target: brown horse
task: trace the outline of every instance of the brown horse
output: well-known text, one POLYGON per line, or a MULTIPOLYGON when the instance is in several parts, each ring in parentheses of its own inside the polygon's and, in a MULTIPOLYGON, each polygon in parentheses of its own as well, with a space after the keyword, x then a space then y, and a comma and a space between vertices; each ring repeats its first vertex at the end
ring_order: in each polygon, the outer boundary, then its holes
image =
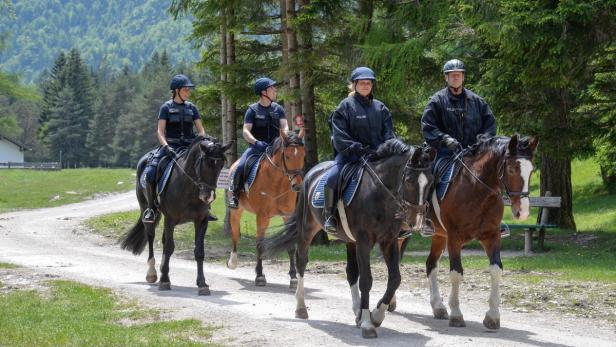
POLYGON ((439 202, 434 191, 432 198, 433 214, 436 233, 432 238, 431 249, 425 266, 430 285, 430 301, 435 319, 449 319, 449 325, 455 327, 464 327, 465 323, 460 309, 459 296, 459 288, 463 273, 461 258, 461 249, 468 242, 474 239, 479 240, 490 261, 491 291, 489 298, 489 309, 486 313, 483 323, 488 329, 498 329, 500 325, 500 297, 499 288, 503 265, 500 258, 501 235, 500 228, 504 207, 501 191, 502 185, 512 202, 511 206, 513 217, 520 220, 528 219, 529 211, 528 192, 533 165, 533 156, 538 143, 538 138, 520 138, 517 134, 510 138, 506 137, 483 138, 466 156, 457 155, 457 161, 461 167, 450 183, 450 188, 443 200, 439 202), (451 293, 449 299, 451 314, 449 315, 440 295, 437 281, 438 261, 446 246, 448 250, 450 265, 451 293))
MULTIPOLYGON (((294 132, 285 133, 281 130, 280 135, 268 149, 259 167, 253 183, 248 192, 241 191, 238 210, 227 208, 225 220, 225 231, 230 232, 232 241, 232 250, 227 264, 228 268, 233 269, 237 268, 237 248, 240 237, 240 219, 244 209, 256 215, 257 232, 256 237, 256 243, 263 239, 272 217, 280 214, 285 221, 294 212, 298 193, 301 188, 303 174, 305 151, 303 143, 303 128, 297 136, 294 132)), ((256 250, 257 263, 255 269, 256 273, 255 286, 266 286, 266 281, 263 271, 261 249, 257 245, 256 250)), ((288 251, 290 259, 290 285, 293 289, 297 283, 294 249, 288 251)), ((231 171, 238 165, 237 160, 231 167, 231 171)))

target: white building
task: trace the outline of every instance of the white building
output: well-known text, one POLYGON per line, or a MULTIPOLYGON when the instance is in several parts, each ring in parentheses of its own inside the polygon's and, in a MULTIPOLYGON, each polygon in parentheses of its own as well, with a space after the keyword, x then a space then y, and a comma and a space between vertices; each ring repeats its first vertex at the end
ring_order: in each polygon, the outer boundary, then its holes
POLYGON ((24 152, 26 149, 24 146, 15 140, 4 135, 0 133, 0 163, 14 162, 19 163, 24 163, 24 152))

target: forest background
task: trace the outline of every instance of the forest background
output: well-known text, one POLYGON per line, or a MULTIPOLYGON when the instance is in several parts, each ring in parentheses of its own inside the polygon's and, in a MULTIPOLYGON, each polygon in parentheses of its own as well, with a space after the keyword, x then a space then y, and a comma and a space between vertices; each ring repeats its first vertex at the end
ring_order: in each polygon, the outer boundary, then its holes
POLYGON ((228 157, 232 161, 243 148, 240 132, 244 109, 257 98, 251 92, 252 81, 259 76, 270 76, 282 83, 279 99, 284 105, 290 121, 301 115, 306 131, 307 167, 331 157, 327 117, 346 94, 350 70, 359 65, 371 66, 377 73, 376 96, 392 110, 397 135, 411 143, 421 143, 420 116, 431 94, 443 87, 442 63, 451 58, 463 59, 467 67, 466 86, 485 98, 498 118, 498 134, 509 135, 516 133, 541 137, 537 165, 540 171, 542 195, 546 190, 563 198, 562 207, 550 217, 564 228, 576 230, 571 203, 571 159, 594 157, 599 161, 604 186, 613 193, 616 188, 616 40, 616 0, 550 1, 511 0, 507 1, 438 0, 428 1, 396 0, 382 1, 290 0, 268 1, 223 0, 119 1, 52 0, 16 1, 0 0, 0 104, 0 133, 28 146, 26 161, 61 161, 64 167, 134 167, 139 156, 156 146, 155 130, 158 108, 169 97, 168 82, 175 73, 186 73, 198 86, 192 98, 203 116, 207 132, 226 141, 235 140, 236 148, 228 157))

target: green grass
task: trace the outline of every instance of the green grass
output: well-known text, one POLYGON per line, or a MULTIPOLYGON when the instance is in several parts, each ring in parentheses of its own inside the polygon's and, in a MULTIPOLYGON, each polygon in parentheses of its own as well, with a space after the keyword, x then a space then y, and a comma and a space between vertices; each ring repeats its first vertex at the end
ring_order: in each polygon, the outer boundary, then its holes
POLYGON ((51 281, 50 295, 42 295, 34 291, 14 291, 0 296, 0 345, 13 346, 150 346, 158 345, 185 346, 206 346, 214 328, 202 326, 200 321, 194 320, 163 321, 156 310, 145 310, 113 294, 107 289, 95 288, 69 281, 51 281))
POLYGON ((8 263, 4 263, 0 262, 0 269, 13 269, 18 268, 18 266, 13 264, 8 263))
POLYGON ((101 193, 127 191, 135 188, 134 170, 130 169, 68 169, 57 171, 47 171, 16 169, 0 170, 0 212, 17 209, 50 207, 82 201, 91 198, 94 194, 101 193))

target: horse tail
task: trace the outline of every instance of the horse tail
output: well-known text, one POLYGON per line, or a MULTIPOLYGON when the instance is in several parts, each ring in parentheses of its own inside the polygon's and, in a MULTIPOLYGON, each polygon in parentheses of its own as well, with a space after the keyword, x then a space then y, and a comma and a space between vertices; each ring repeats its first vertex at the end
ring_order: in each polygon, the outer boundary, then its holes
POLYGON ((282 232, 270 238, 266 238, 259 242, 259 246, 266 256, 272 256, 282 252, 293 249, 297 243, 299 238, 302 234, 304 223, 301 223, 306 220, 305 215, 308 211, 305 207, 304 189, 298 195, 298 199, 295 211, 288 219, 286 223, 284 224, 282 232))
POLYGON ((147 235, 145 231, 145 226, 141 219, 141 215, 133 227, 126 233, 120 238, 121 249, 131 251, 134 255, 138 255, 142 253, 144 249, 147 242, 147 235))

